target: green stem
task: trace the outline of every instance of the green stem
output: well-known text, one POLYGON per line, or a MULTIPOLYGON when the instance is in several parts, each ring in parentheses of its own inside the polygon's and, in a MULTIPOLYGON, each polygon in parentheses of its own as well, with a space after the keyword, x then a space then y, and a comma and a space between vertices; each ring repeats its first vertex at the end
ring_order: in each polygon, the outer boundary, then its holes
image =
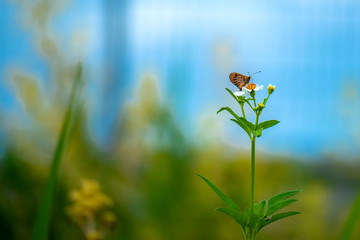
MULTIPOLYGON (((250 203, 250 226, 249 230, 250 234, 250 238, 251 240, 255 239, 255 233, 253 228, 254 222, 253 224, 254 214, 254 200, 255 180, 255 143, 256 137, 254 133, 251 139, 251 184, 250 203)), ((259 117, 261 113, 261 111, 259 111, 256 115, 255 130, 256 130, 258 125, 259 119, 259 117)))
POLYGON ((244 110, 244 103, 242 103, 240 104, 242 112, 244 118, 246 119, 246 116, 244 110))
POLYGON ((256 119, 255 126, 255 130, 256 130, 258 125, 259 119, 260 113, 261 115, 261 110, 257 113, 256 114, 256 119))
POLYGON ((253 230, 253 223, 254 205, 254 197, 255 179, 255 140, 256 138, 254 134, 251 140, 251 185, 250 204, 250 230, 250 239, 253 239, 254 235, 253 230))
POLYGON ((269 92, 267 98, 265 98, 263 104, 265 105, 267 102, 270 96, 269 92))
MULTIPOLYGON (((248 100, 244 100, 250 107, 253 111, 254 109, 248 100)), ((255 105, 255 107, 256 107, 256 106, 255 105)))

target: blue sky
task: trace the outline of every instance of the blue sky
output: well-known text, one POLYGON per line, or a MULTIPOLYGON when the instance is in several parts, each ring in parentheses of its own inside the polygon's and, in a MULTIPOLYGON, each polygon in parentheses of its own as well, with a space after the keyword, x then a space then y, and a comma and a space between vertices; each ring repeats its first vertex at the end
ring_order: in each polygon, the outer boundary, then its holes
MULTIPOLYGON (((72 35, 80 29, 88 33, 89 40, 82 56, 92 71, 90 88, 95 104, 92 114, 92 123, 95 134, 105 142, 116 114, 104 116, 100 108, 106 103, 118 107, 117 97, 109 103, 101 97, 100 91, 105 85, 101 80, 105 63, 124 67, 126 79, 121 81, 121 87, 115 79, 114 96, 117 90, 125 95, 124 100, 131 99, 133 91, 142 76, 152 74, 158 78, 162 95, 172 106, 179 123, 188 136, 194 140, 194 129, 198 128, 197 117, 204 115, 212 117, 221 106, 235 106, 224 87, 236 90, 228 79, 229 72, 236 71, 242 73, 263 71, 253 79, 257 83, 267 85, 271 83, 277 85, 277 90, 263 115, 263 119, 279 119, 281 123, 262 137, 258 145, 265 150, 295 153, 301 156, 320 156, 324 154, 359 153, 351 132, 354 125, 349 124, 340 111, 342 106, 339 100, 349 81, 358 83, 360 74, 360 32, 359 25, 360 7, 358 1, 224 1, 220 2, 200 1, 132 1, 110 11, 109 6, 98 0, 94 1, 77 1, 55 19, 52 29, 62 40, 64 51, 72 52, 67 43, 72 35), (125 32, 108 34, 108 24, 125 24, 125 32), (109 50, 114 55, 125 55, 118 49, 126 49, 125 62, 115 62, 117 57, 107 58, 109 50), (109 44, 114 36, 120 38, 125 37, 122 48, 109 44), (107 126, 101 126, 106 117, 107 126)), ((0 75, 6 79, 9 66, 13 64, 47 78, 46 64, 33 45, 33 36, 19 24, 17 5, 1 2, 0 26, 2 30, 0 44, 6 48, 0 54, 0 75)), ((226 114, 215 116, 226 130, 220 134, 225 141, 245 141, 245 136, 228 119, 226 114)), ((2 80, 0 84, 1 101, 0 105, 2 109, 14 107, 11 93, 2 80)), ((355 83, 351 88, 359 88, 355 83)), ((359 102, 354 105, 359 109, 359 102)))

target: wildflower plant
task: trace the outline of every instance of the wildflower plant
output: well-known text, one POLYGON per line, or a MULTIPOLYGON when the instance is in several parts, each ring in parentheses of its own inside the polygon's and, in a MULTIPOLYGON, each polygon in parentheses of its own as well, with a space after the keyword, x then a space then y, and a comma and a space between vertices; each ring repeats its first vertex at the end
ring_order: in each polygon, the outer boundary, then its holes
POLYGON ((241 127, 246 133, 248 135, 251 142, 251 177, 250 182, 251 186, 250 199, 250 207, 242 211, 239 206, 235 203, 208 179, 200 175, 199 175, 215 192, 224 202, 226 207, 219 208, 215 209, 229 216, 239 223, 243 231, 244 237, 247 240, 255 240, 259 231, 266 226, 274 222, 287 217, 299 214, 301 212, 291 211, 283 212, 279 213, 278 211, 291 204, 297 201, 296 199, 288 199, 303 190, 288 191, 276 195, 267 200, 262 200, 258 203, 254 203, 255 177, 255 140, 261 136, 263 131, 274 126, 280 122, 276 120, 268 120, 263 122, 259 122, 260 116, 265 108, 270 96, 274 93, 276 87, 270 84, 267 88, 267 97, 261 102, 257 103, 256 98, 257 92, 264 89, 263 85, 258 85, 254 83, 250 83, 240 91, 234 93, 230 90, 225 88, 240 106, 242 113, 241 117, 236 114, 230 107, 222 107, 217 113, 224 111, 229 112, 233 117, 231 120, 241 127), (244 109, 247 104, 255 115, 255 123, 250 122, 247 118, 244 109))
POLYGON ((111 198, 101 192, 98 182, 94 180, 84 179, 80 188, 70 192, 69 196, 71 203, 66 209, 67 213, 73 222, 80 226, 85 236, 85 240, 99 240, 104 239, 105 233, 112 229, 116 221, 116 217, 112 212, 107 210, 108 207, 112 206, 113 202, 111 198))

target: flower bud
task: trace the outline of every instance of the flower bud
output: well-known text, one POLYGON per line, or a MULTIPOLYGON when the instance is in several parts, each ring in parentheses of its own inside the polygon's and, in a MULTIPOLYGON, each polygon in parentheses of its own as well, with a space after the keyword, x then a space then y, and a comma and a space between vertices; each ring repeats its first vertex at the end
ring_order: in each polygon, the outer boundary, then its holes
POLYGON ((263 103, 259 103, 258 105, 259 109, 261 109, 265 108, 265 105, 263 103))
POLYGON ((274 92, 276 86, 274 84, 274 86, 271 84, 269 84, 267 88, 268 89, 268 93, 271 94, 274 92))
POLYGON ((245 97, 243 96, 237 96, 237 101, 240 103, 244 103, 245 101, 245 97))
POLYGON ((251 90, 250 95, 253 99, 255 96, 255 90, 251 90))

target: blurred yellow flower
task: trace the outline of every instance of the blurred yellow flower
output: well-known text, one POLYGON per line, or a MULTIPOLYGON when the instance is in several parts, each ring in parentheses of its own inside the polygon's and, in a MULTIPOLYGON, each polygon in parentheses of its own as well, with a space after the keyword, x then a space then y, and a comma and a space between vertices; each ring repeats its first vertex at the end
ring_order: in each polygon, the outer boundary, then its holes
POLYGON ((86 240, 102 240, 103 238, 100 232, 95 230, 94 230, 87 232, 85 235, 86 240))
POLYGON ((87 240, 93 240, 102 239, 102 233, 97 230, 97 219, 101 215, 100 224, 106 229, 111 229, 115 224, 116 220, 116 216, 111 212, 107 211, 102 214, 101 213, 108 207, 112 206, 113 202, 111 198, 104 194, 100 191, 100 187, 97 181, 88 179, 83 179, 80 189, 72 190, 69 194, 69 199, 71 200, 71 204, 65 209, 70 218, 82 228, 84 232, 85 236, 87 240))
POLYGON ((103 226, 108 229, 112 229, 114 226, 116 222, 116 217, 114 213, 107 211, 109 212, 105 212, 102 216, 102 220, 101 218, 103 226))

